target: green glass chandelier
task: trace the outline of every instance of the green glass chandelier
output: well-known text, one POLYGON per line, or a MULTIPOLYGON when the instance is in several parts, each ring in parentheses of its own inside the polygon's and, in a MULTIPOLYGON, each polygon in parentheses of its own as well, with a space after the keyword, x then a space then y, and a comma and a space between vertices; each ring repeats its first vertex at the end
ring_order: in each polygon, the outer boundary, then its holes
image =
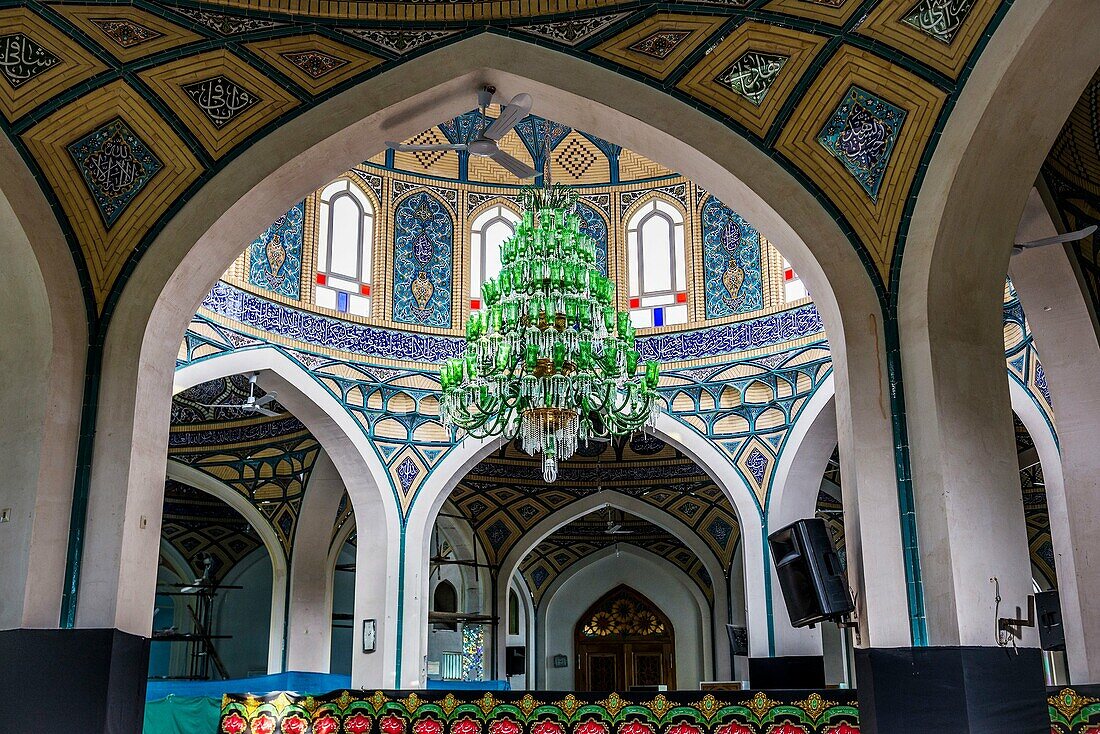
POLYGON ((577 194, 559 184, 524 192, 524 216, 513 237, 502 245, 502 271, 481 286, 486 310, 472 313, 466 324, 466 356, 449 360, 441 367, 441 416, 445 426, 462 429, 476 438, 498 436, 508 441, 520 436, 523 450, 532 455, 541 454, 544 480, 555 482, 559 461, 570 458, 580 443, 632 433, 651 423, 660 411, 658 362, 648 360, 640 371, 634 328, 626 311, 615 312, 616 285, 596 268, 596 242, 581 233, 579 217, 572 212, 577 194))

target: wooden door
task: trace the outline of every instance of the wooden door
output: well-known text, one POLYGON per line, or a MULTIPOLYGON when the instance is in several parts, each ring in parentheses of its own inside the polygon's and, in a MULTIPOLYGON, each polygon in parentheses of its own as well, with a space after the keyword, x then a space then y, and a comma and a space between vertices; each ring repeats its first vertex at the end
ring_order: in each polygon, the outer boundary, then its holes
POLYGON ((575 686, 578 691, 627 691, 633 686, 667 685, 670 690, 675 688, 675 649, 671 623, 660 609, 629 587, 620 586, 596 602, 579 621, 575 633, 575 686))

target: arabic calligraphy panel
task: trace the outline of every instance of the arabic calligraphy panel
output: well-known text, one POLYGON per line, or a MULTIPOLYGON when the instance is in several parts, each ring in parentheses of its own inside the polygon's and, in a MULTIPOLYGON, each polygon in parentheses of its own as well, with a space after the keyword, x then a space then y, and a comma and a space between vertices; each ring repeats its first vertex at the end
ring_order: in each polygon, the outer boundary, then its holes
POLYGON ((297 100, 278 84, 264 76, 229 51, 223 49, 188 57, 144 71, 139 74, 188 126, 208 152, 217 159, 255 132, 297 105, 297 100))
POLYGON ((764 137, 777 119, 780 109, 826 41, 825 37, 754 22, 746 22, 741 25, 700 60, 678 84, 678 88, 736 120, 758 136, 764 137))
POLYGON ((134 134, 122 119, 116 118, 68 146, 68 152, 79 169, 107 228, 110 229, 128 204, 164 166, 140 137, 134 134))
POLYGON ((160 115, 123 80, 98 88, 45 117, 21 136, 31 155, 38 161, 45 179, 56 194, 82 254, 79 262, 85 269, 97 304, 100 308, 138 244, 176 200, 198 176, 202 168, 192 153, 160 115))
POLYGON ((876 6, 859 26, 857 32, 888 44, 953 78, 958 77, 993 16, 1007 0, 885 0, 876 6))
POLYGON ((852 86, 818 136, 819 143, 842 163, 872 199, 876 199, 895 143, 906 116, 904 110, 857 86, 852 86))
POLYGON ((216 128, 220 129, 229 123, 240 114, 261 101, 259 97, 221 74, 201 81, 183 85, 183 89, 216 128))
POLYGON ((0 9, 0 111, 10 121, 15 121, 59 93, 86 80, 106 67, 65 35, 27 8, 0 9))

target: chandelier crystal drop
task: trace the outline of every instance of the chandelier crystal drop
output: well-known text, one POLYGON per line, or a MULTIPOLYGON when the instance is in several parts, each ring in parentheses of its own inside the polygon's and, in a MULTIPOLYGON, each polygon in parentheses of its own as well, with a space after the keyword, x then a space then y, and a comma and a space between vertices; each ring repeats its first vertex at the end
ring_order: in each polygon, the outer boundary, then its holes
POLYGON ((579 216, 571 213, 577 194, 562 185, 526 191, 524 196, 525 212, 514 236, 503 244, 501 273, 481 286, 485 310, 472 312, 466 324, 467 349, 463 358, 448 360, 440 369, 442 390, 441 415, 445 426, 462 429, 476 438, 498 436, 509 441, 519 436, 523 450, 532 455, 541 454, 544 479, 549 483, 557 478, 558 462, 572 456, 580 443, 628 434, 651 424, 660 410, 658 362, 648 361, 640 367, 634 328, 626 311, 615 312, 616 285, 596 268, 596 242, 581 233, 579 216))

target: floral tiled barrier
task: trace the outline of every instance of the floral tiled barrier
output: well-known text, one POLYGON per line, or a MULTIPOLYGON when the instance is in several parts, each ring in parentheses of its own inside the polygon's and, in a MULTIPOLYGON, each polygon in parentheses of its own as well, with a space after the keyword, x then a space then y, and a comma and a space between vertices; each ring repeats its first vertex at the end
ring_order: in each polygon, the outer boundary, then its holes
POLYGON ((1100 686, 1087 686, 1078 690, 1071 688, 1065 688, 1051 695, 1048 700, 1051 723, 1051 734, 1100 734, 1100 686))
POLYGON ((800 691, 765 692, 718 692, 704 695, 696 691, 626 697, 616 694, 592 696, 546 693, 487 693, 479 697, 440 692, 335 692, 317 696, 277 693, 264 696, 228 695, 223 699, 220 727, 221 734, 859 734, 855 691, 832 690, 823 692, 800 691))

